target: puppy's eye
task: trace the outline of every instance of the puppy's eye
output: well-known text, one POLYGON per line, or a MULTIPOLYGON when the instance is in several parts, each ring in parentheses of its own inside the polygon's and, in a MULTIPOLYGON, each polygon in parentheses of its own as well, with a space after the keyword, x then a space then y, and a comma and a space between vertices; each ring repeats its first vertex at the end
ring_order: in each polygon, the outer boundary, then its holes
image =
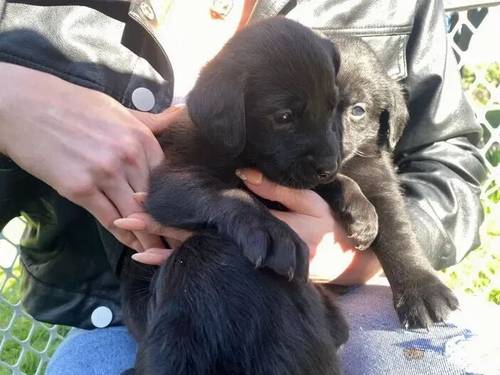
POLYGON ((287 109, 286 110, 282 110, 277 112, 273 115, 274 117, 274 121, 279 124, 287 124, 293 122, 294 118, 293 113, 291 110, 287 109))
POLYGON ((356 119, 360 119, 360 118, 364 117, 364 116, 366 112, 365 105, 362 103, 358 103, 351 107, 351 111, 350 115, 356 119))

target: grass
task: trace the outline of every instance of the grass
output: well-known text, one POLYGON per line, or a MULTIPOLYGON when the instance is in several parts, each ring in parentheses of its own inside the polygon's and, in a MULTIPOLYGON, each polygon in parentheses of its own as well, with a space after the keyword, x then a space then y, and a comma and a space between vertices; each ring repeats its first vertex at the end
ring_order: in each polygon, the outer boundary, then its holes
POLYGON ((38 367, 44 367, 46 363, 41 363, 43 358, 47 358, 51 356, 69 330, 69 327, 57 327, 52 325, 35 322, 27 315, 18 308, 21 296, 21 267, 18 258, 13 258, 12 247, 18 244, 24 224, 21 220, 17 219, 7 226, 3 232, 6 238, 1 240, 0 249, 0 303, 0 340, 2 344, 0 348, 0 375, 7 375, 12 373, 8 366, 16 366, 23 374, 36 374, 38 367), (8 335, 3 334, 8 331, 8 335))
POLYGON ((481 246, 472 252, 460 263, 443 271, 445 283, 453 289, 467 294, 479 296, 484 299, 494 303, 500 306, 500 200, 495 200, 484 199, 483 204, 485 212, 485 220, 481 228, 481 246))

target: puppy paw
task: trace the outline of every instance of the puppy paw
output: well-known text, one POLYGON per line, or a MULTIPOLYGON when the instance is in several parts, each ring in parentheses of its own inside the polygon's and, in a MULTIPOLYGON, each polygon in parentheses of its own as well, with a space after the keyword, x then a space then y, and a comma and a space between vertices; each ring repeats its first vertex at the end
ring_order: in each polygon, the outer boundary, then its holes
POLYGON ((272 270, 278 274, 284 276, 290 280, 294 279, 304 281, 308 279, 308 270, 309 266, 308 259, 309 252, 307 246, 293 230, 286 224, 274 218, 247 218, 246 223, 238 231, 236 240, 241 247, 245 256, 258 268, 262 267, 266 267, 272 270))
POLYGON ((394 304, 400 320, 405 329, 414 328, 426 328, 434 322, 441 322, 445 320, 450 312, 458 308, 459 303, 453 292, 441 282, 437 276, 430 273, 424 277, 401 286, 395 292, 393 289, 394 299, 394 304))
POLYGON ((361 250, 365 250, 370 247, 370 246, 378 235, 378 216, 374 206, 368 201, 368 200, 365 199, 361 200, 354 200, 347 208, 346 214, 348 218, 346 226, 346 231, 348 236, 353 242, 356 249, 361 250))

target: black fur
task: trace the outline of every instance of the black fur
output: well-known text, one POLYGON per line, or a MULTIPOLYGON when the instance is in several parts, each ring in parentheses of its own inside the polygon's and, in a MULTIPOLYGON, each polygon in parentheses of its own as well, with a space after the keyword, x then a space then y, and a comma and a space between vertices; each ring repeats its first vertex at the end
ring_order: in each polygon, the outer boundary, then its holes
POLYGON ((272 181, 298 188, 315 188, 340 215, 359 249, 373 247, 393 288, 396 309, 404 326, 426 326, 432 321, 441 321, 457 304, 455 297, 438 279, 419 248, 408 219, 389 151, 393 148, 403 131, 407 116, 405 101, 399 86, 387 76, 369 48, 360 41, 339 36, 335 40, 343 55, 339 66, 337 47, 298 24, 281 18, 274 18, 249 27, 236 35, 203 71, 188 100, 190 120, 171 126, 161 139, 168 161, 152 174, 147 210, 163 224, 197 230, 200 234, 190 239, 158 270, 141 266, 125 258, 122 275, 124 288, 124 313, 127 324, 139 343, 136 372, 145 374, 339 374, 335 348, 347 339, 346 325, 324 289, 307 283, 308 255, 306 246, 288 226, 272 217, 261 201, 242 189, 233 171, 240 167, 257 167, 272 181), (355 103, 364 102, 365 116, 353 116, 355 103), (280 121, 289 114, 293 117, 287 124, 280 121), (136 294, 142 289, 146 292, 141 297, 136 294))
POLYGON ((354 183, 343 182, 342 187, 337 180, 333 185, 324 185, 319 188, 321 195, 340 213, 347 225, 347 231, 354 239, 361 250, 371 245, 381 264, 393 290, 394 304, 400 319, 405 327, 426 327, 433 322, 443 321, 450 311, 458 308, 458 301, 451 291, 439 279, 418 244, 407 213, 390 153, 403 131, 408 116, 402 88, 387 76, 375 55, 365 43, 356 39, 338 36, 333 39, 341 52, 342 64, 337 80, 340 90, 339 108, 342 112, 344 156, 339 173, 354 183), (354 116, 353 110, 360 102, 366 111, 364 116, 354 116), (357 189, 356 183, 373 206, 369 206, 357 189), (352 200, 353 190, 357 198, 352 200))
MULTIPOLYGON (((194 236, 185 242, 154 275, 149 291, 149 301, 146 306, 141 300, 131 298, 125 305, 138 311, 124 311, 127 325, 139 343, 135 369, 135 374, 168 375, 172 374, 185 375, 259 375, 306 374, 331 375, 340 374, 336 352, 339 345, 347 340, 347 330, 345 321, 330 300, 330 293, 311 284, 288 280, 268 270, 256 271, 234 243, 217 235, 203 234, 194 236)), ((126 287, 136 291, 142 279, 135 269, 137 265, 126 259, 125 269, 134 272, 137 279, 128 279, 126 287)))
POLYGON ((135 372, 140 374, 213 375, 236 374, 247 375, 298 374, 336 375, 340 373, 336 353, 336 348, 348 338, 346 323, 330 300, 331 294, 325 289, 306 282, 308 271, 308 251, 306 245, 287 225, 273 217, 263 203, 241 188, 242 184, 234 174, 235 168, 254 166, 260 169, 272 180, 291 186, 309 188, 333 180, 342 156, 340 116, 336 110, 338 95, 335 79, 339 65, 338 53, 334 45, 297 23, 283 18, 273 18, 249 27, 238 33, 203 70, 188 99, 190 119, 170 127, 160 139, 167 161, 153 173, 146 208, 162 224, 197 230, 199 234, 189 239, 158 269, 137 264, 126 257, 122 267, 124 320, 139 344, 135 372))
POLYGON ((273 217, 257 198, 240 189, 241 184, 234 174, 236 168, 257 166, 269 179, 282 184, 299 188, 310 188, 333 180, 342 158, 341 119, 337 109, 338 93, 335 78, 339 64, 338 52, 332 43, 315 35, 311 30, 284 18, 274 18, 249 27, 236 34, 216 57, 203 69, 187 103, 194 127, 185 123, 170 127, 163 136, 161 142, 167 153, 167 162, 153 174, 146 206, 155 219, 163 224, 190 229, 199 229, 200 225, 208 225, 235 241, 254 265, 269 268, 286 277, 307 280, 308 254, 306 245, 289 227, 273 217))

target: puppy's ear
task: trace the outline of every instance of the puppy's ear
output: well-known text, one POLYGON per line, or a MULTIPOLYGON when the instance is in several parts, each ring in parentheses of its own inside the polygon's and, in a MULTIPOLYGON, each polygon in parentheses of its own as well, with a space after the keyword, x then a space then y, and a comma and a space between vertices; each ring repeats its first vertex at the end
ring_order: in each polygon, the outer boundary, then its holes
POLYGON ((224 147, 224 150, 236 156, 243 151, 246 140, 245 107, 244 102, 244 86, 245 78, 233 67, 219 59, 208 64, 201 72, 195 86, 188 96, 187 105, 191 119, 210 142, 217 147, 224 147))
POLYGON ((390 87, 385 107, 380 116, 379 141, 380 145, 386 145, 390 150, 394 150, 405 128, 408 118, 407 102, 405 92, 395 81, 390 87))
POLYGON ((337 75, 339 71, 341 62, 340 53, 338 49, 334 43, 328 39, 324 38, 321 38, 324 47, 328 54, 331 58, 333 65, 335 69, 335 75, 337 75))

